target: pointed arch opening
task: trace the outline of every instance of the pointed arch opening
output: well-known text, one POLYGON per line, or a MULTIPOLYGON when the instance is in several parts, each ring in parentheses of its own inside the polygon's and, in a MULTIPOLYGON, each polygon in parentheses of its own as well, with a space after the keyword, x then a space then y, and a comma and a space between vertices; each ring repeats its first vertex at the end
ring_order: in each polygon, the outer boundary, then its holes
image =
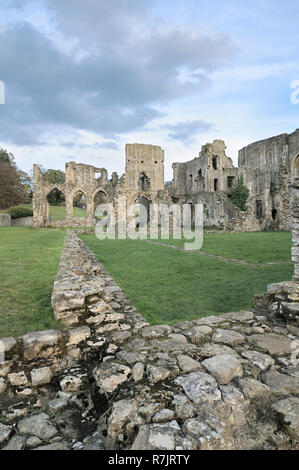
POLYGON ((83 218, 87 216, 87 199, 86 195, 82 190, 78 190, 73 196, 72 207, 72 217, 77 218, 83 218))
POLYGON ((62 220, 65 218, 66 214, 66 202, 64 193, 60 189, 55 187, 48 194, 46 199, 49 206, 48 215, 49 220, 55 221, 56 220, 62 220))
POLYGON ((298 154, 294 161, 293 166, 293 176, 296 181, 298 181, 299 179, 299 156, 298 154))
POLYGON ((107 195, 103 190, 99 190, 94 196, 93 203, 94 211, 94 215, 97 219, 101 218, 106 215, 107 215, 106 210, 103 215, 104 216, 98 216, 96 215, 98 207, 103 204, 108 204, 109 200, 107 195))

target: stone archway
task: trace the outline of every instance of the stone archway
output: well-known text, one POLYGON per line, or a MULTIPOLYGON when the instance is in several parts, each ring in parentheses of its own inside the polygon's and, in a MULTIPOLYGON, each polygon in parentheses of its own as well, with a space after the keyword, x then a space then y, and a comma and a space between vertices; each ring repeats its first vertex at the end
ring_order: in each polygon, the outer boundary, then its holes
POLYGON ((76 217, 82 218, 87 216, 87 196, 86 194, 83 190, 79 189, 73 194, 72 199, 72 217, 78 218, 76 217))
POLYGON ((109 198, 107 193, 102 189, 99 189, 99 187, 93 195, 92 203, 93 211, 92 215, 97 218, 96 213, 97 207, 98 207, 103 204, 108 204, 109 202, 109 198))
POLYGON ((48 193, 46 197, 47 205, 47 210, 46 219, 54 221, 63 220, 66 216, 66 200, 64 192, 62 190, 55 186, 48 193))
POLYGON ((295 181, 299 181, 299 155, 297 155, 294 160, 293 163, 292 174, 295 181))

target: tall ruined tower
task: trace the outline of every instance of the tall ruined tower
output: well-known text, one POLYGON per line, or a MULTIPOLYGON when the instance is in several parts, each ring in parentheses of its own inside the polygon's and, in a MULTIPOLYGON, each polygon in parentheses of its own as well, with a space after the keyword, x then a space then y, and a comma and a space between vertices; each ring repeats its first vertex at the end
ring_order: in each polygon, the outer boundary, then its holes
POLYGON ((155 192, 164 189, 164 151, 158 146, 142 144, 126 144, 126 182, 127 190, 130 191, 155 192))

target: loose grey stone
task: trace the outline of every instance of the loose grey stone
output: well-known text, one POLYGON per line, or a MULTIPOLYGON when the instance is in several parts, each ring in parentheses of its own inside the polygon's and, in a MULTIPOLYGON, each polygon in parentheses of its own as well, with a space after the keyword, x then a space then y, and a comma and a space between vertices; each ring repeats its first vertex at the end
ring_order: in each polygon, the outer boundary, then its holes
POLYGON ((172 410, 168 409, 164 409, 159 411, 153 416, 152 421, 154 423, 163 423, 168 422, 174 419, 174 413, 172 410))
POLYGON ((199 348, 199 354, 201 358, 206 358, 213 357, 217 355, 229 354, 232 355, 238 356, 238 354, 231 348, 227 346, 214 343, 207 343, 205 344, 199 348))
POLYGON ((211 334, 213 330, 212 329, 211 327, 203 325, 204 326, 196 326, 189 330, 184 330, 184 335, 188 337, 193 344, 196 344, 204 342, 211 334))
POLYGON ((172 333, 172 329, 170 326, 166 325, 160 325, 156 326, 152 326, 146 327, 142 329, 142 337, 148 339, 153 339, 167 336, 172 333))
POLYGON ((290 394, 295 395, 299 395, 299 377, 294 377, 281 373, 277 371, 273 370, 265 373, 264 380, 265 384, 267 384, 271 389, 273 393, 286 395, 290 394))
POLYGON ((230 319, 228 320, 236 321, 242 323, 246 322, 253 319, 254 318, 254 314, 252 312, 248 311, 242 311, 240 312, 234 312, 226 313, 222 315, 225 319, 230 319))
POLYGON ((196 361, 188 356, 184 355, 181 355, 177 357, 178 364, 183 373, 186 373, 191 372, 197 370, 201 368, 200 363, 196 361))
POLYGON ((0 445, 4 443, 9 437, 11 434, 12 430, 12 426, 5 425, 1 423, 0 424, 0 445))
POLYGON ((289 397, 276 403, 272 405, 272 408, 279 413, 283 420, 286 429, 289 434, 297 440, 299 437, 299 398, 295 397, 289 397))
POLYGON ((239 379, 238 383, 239 383, 241 389, 245 397, 249 399, 253 399, 258 397, 261 398, 269 397, 271 394, 271 390, 268 386, 253 378, 247 377, 245 378, 239 379))
POLYGON ((188 398, 196 404, 202 402, 208 401, 211 402, 216 401, 221 399, 221 395, 220 391, 217 386, 217 383, 214 378, 210 375, 200 371, 196 371, 191 373, 186 376, 179 377, 174 381, 183 388, 188 398))
POLYGON ((148 365, 147 368, 147 373, 149 381, 154 384, 166 379, 170 374, 170 372, 169 370, 162 367, 152 366, 153 365, 148 365))
POLYGON ((230 384, 228 385, 220 386, 221 394, 222 392, 222 397, 224 402, 230 404, 228 405, 234 406, 242 404, 244 401, 244 396, 237 388, 230 384))
POLYGON ((33 450, 46 451, 65 451, 70 449, 70 444, 67 442, 59 442, 51 444, 50 444, 38 447, 35 449, 33 450))
POLYGON ((16 435, 12 437, 8 443, 3 449, 3 450, 7 450, 16 451, 24 449, 25 445, 26 439, 24 436, 16 435))
POLYGON ((250 361, 250 363, 256 366, 262 370, 264 370, 268 369, 275 364, 275 363, 274 359, 270 356, 256 351, 252 351, 251 350, 247 351, 243 351, 242 356, 250 361))
POLYGON ((21 372, 8 374, 8 380, 12 386, 24 386, 28 384, 29 383, 24 371, 21 372))
POLYGON ((50 414, 55 414, 65 408, 66 408, 67 404, 67 400, 63 398, 57 398, 50 401, 49 400, 48 406, 48 410, 50 414))
POLYGON ((144 373, 144 364, 142 363, 136 363, 133 368, 132 371, 132 376, 134 381, 137 382, 141 380, 142 380, 144 373))
POLYGON ((38 386, 50 383, 52 378, 53 374, 50 367, 42 367, 44 368, 34 369, 31 372, 31 380, 32 386, 38 386))
POLYGON ((124 382, 126 382, 131 371, 129 367, 115 363, 107 363, 102 364, 98 367, 93 370, 93 375, 97 384, 103 392, 111 393, 118 388, 118 386, 124 382))
POLYGON ((31 416, 20 421, 17 426, 19 433, 30 436, 35 436, 41 439, 46 441, 54 437, 57 433, 57 429, 50 423, 48 414, 42 413, 35 415, 31 416))
POLYGON ((40 351, 45 348, 50 348, 48 354, 51 354, 53 351, 53 347, 56 346, 62 337, 62 333, 57 330, 46 330, 48 331, 35 332, 24 335, 23 337, 24 355, 25 359, 31 360, 35 357, 39 355, 40 351))
POLYGON ((68 346, 72 345, 76 345, 86 340, 90 336, 91 332, 90 328, 86 326, 81 326, 83 327, 75 328, 68 330, 68 346))
POLYGON ((0 378, 0 394, 4 392, 6 390, 7 386, 7 385, 4 379, 2 378, 0 378))
POLYGON ((222 316, 210 316, 202 318, 195 320, 192 322, 198 325, 205 325, 214 327, 226 321, 226 319, 222 316))
POLYGON ((267 352, 271 355, 277 355, 290 354, 293 352, 292 345, 292 340, 274 333, 266 333, 264 334, 260 334, 249 336, 247 339, 249 343, 267 352))
POLYGON ((175 407, 175 411, 178 418, 184 420, 193 417, 195 414, 195 407, 192 402, 188 399, 186 395, 174 395, 173 399, 172 404, 175 407))
POLYGON ((237 377, 242 377, 243 373, 243 369, 241 364, 239 360, 232 355, 225 354, 227 355, 218 355, 203 361, 202 364, 208 371, 212 375, 214 376, 219 383, 224 385, 229 383, 232 380, 237 377))
POLYGON ((42 443, 42 441, 38 438, 34 436, 29 438, 28 438, 26 442, 26 447, 32 449, 32 448, 40 446, 42 443))
POLYGON ((241 344, 245 342, 245 339, 243 335, 235 331, 231 330, 221 329, 217 329, 215 333, 214 333, 212 337, 212 341, 218 343, 223 343, 230 346, 233 346, 241 344))

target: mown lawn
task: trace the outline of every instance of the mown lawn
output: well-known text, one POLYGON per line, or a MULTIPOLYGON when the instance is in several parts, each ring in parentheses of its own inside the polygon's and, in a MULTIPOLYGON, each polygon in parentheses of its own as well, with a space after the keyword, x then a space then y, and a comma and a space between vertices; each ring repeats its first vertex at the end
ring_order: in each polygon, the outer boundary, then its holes
MULTIPOLYGON (((206 253, 218 255, 228 258, 243 260, 252 263, 263 263, 281 261, 291 261, 291 247, 292 241, 290 232, 251 232, 249 233, 220 233, 204 234, 202 251, 206 253)), ((184 240, 175 240, 171 239, 167 240, 159 239, 162 243, 184 247, 184 240)), ((185 240, 189 243, 193 240, 185 240)))
POLYGON ((16 336, 29 332, 57 327, 58 323, 54 320, 50 302, 50 298, 54 279, 56 275, 65 235, 65 231, 49 229, 35 229, 28 227, 1 227, 0 232, 0 337, 11 335, 16 336))
MULTIPOLYGON (((49 211, 49 215, 52 220, 60 220, 64 218, 65 216, 65 207, 63 206, 50 206, 49 211)), ((86 217, 86 210, 74 207, 73 210, 73 217, 77 218, 78 217, 86 217)))
MULTIPOLYGON (((99 240, 93 235, 85 235, 81 237, 94 252, 100 261, 123 289, 139 311, 152 324, 166 323, 197 318, 201 316, 245 309, 252 307, 254 294, 264 292, 269 283, 290 279, 293 273, 293 266, 286 264, 261 267, 249 267, 217 260, 159 246, 143 241, 121 240, 99 240)), ((289 234, 265 233, 257 234, 212 234, 205 238, 206 249, 217 254, 241 259, 243 255, 247 261, 261 262, 290 259, 289 234), (235 238, 230 235, 238 235, 235 238), (235 249, 238 243, 239 249, 235 249)))

